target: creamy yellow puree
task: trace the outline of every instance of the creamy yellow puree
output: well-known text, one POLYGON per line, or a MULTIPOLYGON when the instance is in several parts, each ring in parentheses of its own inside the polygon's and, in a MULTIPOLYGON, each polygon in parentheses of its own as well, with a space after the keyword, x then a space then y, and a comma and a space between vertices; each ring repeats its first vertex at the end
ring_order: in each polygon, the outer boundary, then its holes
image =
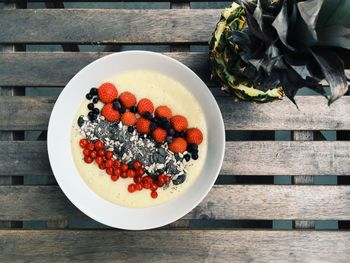
POLYGON ((80 115, 87 115, 88 111, 87 106, 87 102, 85 98, 74 118, 71 135, 72 152, 78 172, 82 178, 91 189, 104 199, 116 204, 127 207, 148 207, 158 205, 166 202, 176 197, 188 188, 198 177, 201 172, 207 153, 207 131, 206 122, 200 106, 192 94, 177 81, 165 75, 150 71, 138 70, 136 71, 127 71, 104 81, 116 84, 119 94, 124 91, 129 91, 136 95, 137 99, 147 98, 151 99, 155 106, 166 105, 172 109, 174 115, 179 114, 186 116, 190 127, 198 127, 203 132, 204 138, 202 143, 199 147, 199 159, 195 161, 191 160, 187 165, 188 174, 184 183, 178 186, 172 186, 165 190, 161 188, 157 189, 158 194, 158 198, 153 200, 150 196, 150 190, 137 191, 131 194, 127 190, 127 186, 133 182, 131 177, 126 179, 120 178, 114 183, 105 172, 99 169, 95 163, 91 164, 86 164, 83 160, 82 150, 79 145, 79 141, 82 137, 77 124, 77 120, 80 115))

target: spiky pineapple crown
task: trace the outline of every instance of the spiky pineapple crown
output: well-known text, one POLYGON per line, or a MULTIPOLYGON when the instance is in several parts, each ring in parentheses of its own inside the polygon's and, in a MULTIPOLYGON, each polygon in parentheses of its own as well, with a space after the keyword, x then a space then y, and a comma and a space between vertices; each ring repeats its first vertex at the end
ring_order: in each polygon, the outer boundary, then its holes
POLYGON ((341 0, 234 0, 245 10, 246 22, 241 30, 232 30, 232 34, 228 39, 230 43, 238 48, 238 54, 245 64, 243 75, 261 89, 269 89, 280 84, 283 88, 286 96, 294 102, 294 97, 299 89, 303 87, 308 87, 324 95, 326 94, 324 87, 319 82, 324 79, 328 82, 330 90, 329 103, 344 95, 348 89, 348 84, 344 69, 344 64, 337 52, 341 49, 350 49, 350 18, 346 10, 350 10, 350 1, 341 0))

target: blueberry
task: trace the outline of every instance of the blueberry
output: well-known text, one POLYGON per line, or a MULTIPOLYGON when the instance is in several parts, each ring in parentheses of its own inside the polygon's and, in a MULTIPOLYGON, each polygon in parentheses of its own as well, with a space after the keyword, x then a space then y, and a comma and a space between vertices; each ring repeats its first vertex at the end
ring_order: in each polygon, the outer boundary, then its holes
POLYGON ((94 104, 93 103, 89 103, 87 106, 87 107, 89 110, 93 110, 94 108, 94 104))
POLYGON ((89 120, 91 121, 95 121, 97 118, 98 117, 94 114, 93 113, 90 117, 89 115, 89 120))
POLYGON ((153 116, 150 112, 146 111, 143 116, 145 119, 150 120, 154 117, 153 116))
POLYGON ((184 137, 183 138, 185 137, 185 132, 180 132, 180 137, 184 137))
POLYGON ((91 88, 90 90, 90 94, 93 95, 93 96, 98 94, 98 92, 97 88, 91 88))
POLYGON ((96 115, 98 115, 100 111, 99 110, 98 108, 95 108, 91 111, 96 115))
POLYGON ((89 111, 88 116, 89 117, 90 117, 95 114, 91 111, 89 111))
POLYGON ((170 128, 168 132, 169 135, 173 136, 175 134, 175 130, 171 128, 170 128))
POLYGON ((130 112, 135 113, 137 112, 137 108, 138 107, 134 106, 130 108, 130 112))
POLYGON ((150 121, 154 123, 156 123, 157 119, 156 117, 153 117, 150 121))
POLYGON ((126 108, 123 106, 121 106, 119 110, 120 113, 123 114, 126 112, 126 108))
POLYGON ((169 121, 165 121, 167 122, 162 122, 162 127, 167 130, 171 128, 171 125, 169 121))
POLYGON ((134 127, 132 126, 128 126, 128 132, 132 133, 134 131, 134 127))
POLYGON ((156 128, 156 124, 153 122, 151 122, 150 125, 150 131, 153 132, 156 128))
POLYGON ((119 101, 115 100, 112 105, 113 105, 113 109, 118 110, 118 112, 121 108, 122 107, 119 101))
POLYGON ((174 137, 180 137, 180 133, 179 132, 175 132, 174 137))
POLYGON ((98 103, 99 100, 98 97, 94 97, 93 100, 94 105, 95 104, 98 103))
POLYGON ((185 154, 184 157, 184 158, 187 162, 190 161, 191 158, 189 154, 185 154))
POLYGON ((173 137, 171 136, 167 136, 166 139, 167 142, 170 143, 173 141, 173 137))
POLYGON ((168 120, 166 117, 161 117, 160 120, 162 122, 164 123, 169 121, 168 120))
POLYGON ((160 127, 162 124, 162 122, 158 119, 156 119, 155 122, 158 127, 160 127))
POLYGON ((197 154, 198 156, 198 149, 194 149, 194 151, 193 149, 191 153, 193 154, 197 154))
POLYGON ((91 100, 93 96, 89 93, 86 94, 86 99, 91 100))
POLYGON ((197 160, 199 156, 198 155, 197 153, 193 153, 192 155, 192 159, 195 160, 197 160))
POLYGON ((194 144, 189 144, 187 148, 187 152, 188 151, 192 153, 194 153, 192 152, 197 150, 198 153, 198 145, 194 144))

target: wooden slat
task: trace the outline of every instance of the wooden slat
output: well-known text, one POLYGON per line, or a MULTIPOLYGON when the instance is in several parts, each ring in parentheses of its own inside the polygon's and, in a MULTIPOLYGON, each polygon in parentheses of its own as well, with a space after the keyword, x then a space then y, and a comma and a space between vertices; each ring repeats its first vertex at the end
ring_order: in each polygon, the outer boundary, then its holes
MULTIPOLYGON (((11 86, 42 86, 46 87, 53 86, 65 86, 70 79, 80 70, 88 64, 95 60, 112 53, 108 52, 26 52, 6 53, 0 52, 0 85, 11 86)), ((210 75, 208 61, 208 53, 204 52, 185 52, 164 52, 162 53, 180 61, 189 67, 206 82, 209 82, 210 75)), ((175 47, 186 47, 186 45, 175 45, 175 47)), ((179 50, 174 48, 171 50, 179 50)))
POLYGON ((32 97, 26 96, 16 96, 14 97, 0 97, 0 129, 3 130, 47 130, 48 123, 51 112, 57 97, 50 97, 36 96, 32 97))
POLYGON ((172 10, 162 9, 152 10, 130 9, 132 10, 120 9, 67 9, 63 10, 43 9, 31 9, 26 10, 0 10, 0 43, 112 43, 207 43, 223 10, 217 9, 172 10))
MULTIPOLYGON (((221 96, 216 98, 223 115, 226 130, 327 130, 350 130, 350 116, 342 113, 347 111, 350 106, 350 97, 346 96, 341 98, 329 107, 327 106, 327 102, 323 97, 317 96, 304 96, 296 97, 300 110, 299 110, 287 99, 278 102, 263 104, 258 104, 249 102, 235 101, 231 97, 221 96)), ((0 97, 0 130, 46 130, 49 118, 55 99, 54 97, 0 97), (30 116, 22 113, 24 112, 30 112, 30 116)), ((219 90, 216 95, 222 94, 219 90)))
MULTIPOLYGON (((297 220, 350 220, 350 186, 314 186, 278 185, 224 185, 220 186, 216 185, 202 203, 182 219, 228 219, 297 220)), ((85 216, 72 205, 57 186, 0 186, 0 220, 66 220, 76 218, 85 218, 85 216)))
MULTIPOLYGON (((341 175, 345 176, 350 175, 350 142, 333 141, 303 142, 277 141, 235 141, 226 143, 226 152, 222 168, 220 173, 226 175, 258 175, 262 176, 267 175, 341 175)), ((38 141, 17 141, 15 142, 0 142, 0 175, 50 175, 52 174, 48 160, 47 153, 46 142, 38 141)))
MULTIPOLYGON (((0 85, 16 86, 20 85, 33 86, 63 86, 83 67, 95 60, 111 53, 107 52, 17 52, 13 54, 0 53, 0 85)), ((210 75, 208 65, 208 54, 201 52, 169 52, 164 54, 178 60, 188 66, 198 74, 203 79, 208 81, 210 75)))
POLYGON ((164 230, 152 231, 115 231, 111 230, 89 231, 44 231, 6 230, 0 232, 0 238, 3 242, 2 259, 7 262, 35 261, 44 262, 52 262, 52 258, 60 262, 85 261, 94 262, 110 262, 114 261, 131 262, 330 262, 345 263, 349 262, 350 252, 347 245, 350 241, 350 232, 324 231, 320 232, 310 231, 279 231, 257 230, 189 230, 168 231, 164 230))

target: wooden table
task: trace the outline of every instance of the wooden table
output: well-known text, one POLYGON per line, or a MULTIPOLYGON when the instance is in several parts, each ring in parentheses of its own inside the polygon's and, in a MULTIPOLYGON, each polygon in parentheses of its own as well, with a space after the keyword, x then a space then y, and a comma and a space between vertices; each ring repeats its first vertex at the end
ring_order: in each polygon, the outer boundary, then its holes
POLYGON ((190 2, 174 1, 166 5, 166 9, 64 9, 62 2, 42 2, 42 9, 32 9, 24 3, 4 3, 0 12, 0 84, 1 88, 0 111, 0 262, 40 261, 44 262, 87 261, 130 261, 145 262, 156 261, 191 262, 350 262, 349 242, 350 196, 349 176, 350 172, 350 124, 350 97, 343 97, 329 108, 325 99, 319 96, 296 97, 300 111, 287 100, 266 104, 237 102, 223 94, 209 78, 208 57, 204 50, 222 10, 217 9, 190 9, 190 2), (160 50, 190 67, 209 85, 217 100, 222 111, 228 136, 225 158, 218 181, 205 200, 184 218, 164 228, 150 231, 134 232, 111 229, 94 222, 79 211, 69 202, 55 182, 49 165, 45 139, 49 115, 57 97, 51 96, 28 96, 29 87, 47 87, 47 91, 56 87, 63 87, 83 66, 111 52, 131 48, 133 44, 145 45, 144 48, 160 50), (316 175, 337 176, 338 185, 314 185, 316 175), (289 141, 273 141, 275 130, 293 131, 289 141), (315 222, 332 219, 337 229, 319 231, 315 222), (337 131, 337 141, 326 141, 319 130, 337 131), (30 44, 42 44, 56 51, 34 52, 30 44), (275 229, 276 220, 288 220, 292 229, 275 229), (276 181, 283 176, 291 176, 291 184, 273 184, 273 175, 276 181), (29 140, 27 131, 40 131, 37 140, 29 140), (232 140, 238 131, 245 140, 232 140), (95 53, 96 47, 104 51, 95 53))

